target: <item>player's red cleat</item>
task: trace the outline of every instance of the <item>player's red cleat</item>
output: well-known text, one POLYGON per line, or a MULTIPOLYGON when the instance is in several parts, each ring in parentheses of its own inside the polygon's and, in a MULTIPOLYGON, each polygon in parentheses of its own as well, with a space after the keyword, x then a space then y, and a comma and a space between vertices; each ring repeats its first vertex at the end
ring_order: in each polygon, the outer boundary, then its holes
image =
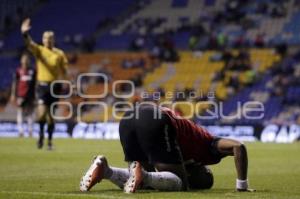
POLYGON ((127 193, 134 193, 141 185, 143 183, 144 173, 142 166, 139 162, 135 161, 130 164, 129 172, 130 170, 130 176, 126 183, 125 182, 124 188, 124 192, 127 193))
POLYGON ((103 156, 97 155, 92 162, 92 164, 86 173, 82 178, 80 182, 80 191, 85 192, 90 190, 94 185, 98 183, 104 178, 104 174, 105 172, 108 168, 108 164, 106 158, 103 156))

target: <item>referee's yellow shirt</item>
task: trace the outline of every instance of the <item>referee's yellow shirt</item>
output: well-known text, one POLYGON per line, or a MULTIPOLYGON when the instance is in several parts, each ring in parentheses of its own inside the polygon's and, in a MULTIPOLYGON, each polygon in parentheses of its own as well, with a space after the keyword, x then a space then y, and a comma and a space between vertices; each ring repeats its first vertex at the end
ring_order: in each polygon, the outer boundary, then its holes
POLYGON ((55 48, 49 49, 41 45, 37 44, 33 42, 29 45, 29 49, 33 54, 36 59, 37 73, 37 80, 41 82, 51 82, 60 78, 60 77, 66 70, 66 66, 67 68, 68 61, 63 51, 59 49, 55 48))

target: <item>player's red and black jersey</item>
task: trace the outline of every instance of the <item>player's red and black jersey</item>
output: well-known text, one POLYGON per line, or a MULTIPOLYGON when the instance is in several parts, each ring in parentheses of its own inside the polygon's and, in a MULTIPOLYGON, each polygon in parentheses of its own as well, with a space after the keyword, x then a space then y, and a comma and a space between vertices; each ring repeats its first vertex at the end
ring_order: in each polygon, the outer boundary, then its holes
POLYGON ((197 126, 190 121, 179 117, 169 109, 150 105, 142 105, 133 110, 127 111, 121 121, 119 127, 120 139, 125 156, 125 161, 147 161, 151 163, 158 163, 179 164, 187 160, 193 160, 204 165, 215 164, 219 162, 222 157, 215 148, 218 139, 209 134, 206 130, 197 126))
POLYGON ((36 71, 33 69, 32 68, 24 69, 21 67, 19 67, 16 71, 15 77, 16 81, 16 95, 17 97, 28 98, 34 98, 35 90, 36 75, 36 71))
POLYGON ((166 108, 162 108, 163 112, 167 114, 171 120, 171 122, 175 129, 177 133, 177 140, 181 150, 182 154, 184 160, 193 160, 202 164, 205 165, 215 164, 219 162, 221 157, 214 151, 214 144, 215 138, 205 129, 198 126, 189 120, 183 118, 179 116, 174 112, 170 109, 166 108))

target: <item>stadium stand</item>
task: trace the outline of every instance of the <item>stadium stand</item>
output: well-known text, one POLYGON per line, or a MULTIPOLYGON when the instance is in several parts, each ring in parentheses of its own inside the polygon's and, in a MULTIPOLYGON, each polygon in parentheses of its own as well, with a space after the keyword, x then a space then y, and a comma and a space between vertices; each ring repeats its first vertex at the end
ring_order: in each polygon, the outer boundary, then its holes
MULTIPOLYGON (((75 83, 78 79, 78 75, 82 74, 91 73, 100 73, 105 74, 108 80, 107 84, 108 86, 108 97, 101 99, 96 99, 101 101, 108 101, 112 94, 112 82, 119 80, 132 80, 135 84, 135 86, 141 86, 139 78, 145 70, 149 70, 150 66, 150 59, 146 53, 139 53, 117 52, 99 52, 101 53, 87 54, 80 54, 77 59, 76 63, 70 65, 73 80, 75 83), (124 64, 130 62, 128 65, 124 64)), ((81 85, 84 89, 83 93, 87 95, 91 95, 100 94, 104 92, 103 78, 97 78, 99 79, 91 77, 81 82, 87 85, 85 86, 81 85)), ((84 121, 95 121, 95 117, 102 121, 104 118, 104 114, 98 114, 103 112, 103 110, 96 107, 94 109, 93 107, 89 111, 83 118, 84 121)), ((76 107, 83 99, 77 97, 79 96, 74 96, 71 101, 76 107)), ((109 115, 107 120, 113 120, 111 113, 112 106, 109 106, 109 115)), ((124 88, 117 88, 119 92, 126 91, 126 87, 124 88)), ((94 101, 95 99, 89 99, 90 101, 94 101)), ((68 114, 67 110, 64 115, 68 114)))
MULTIPOLYGON (((58 46, 65 49, 74 49, 74 46, 79 45, 86 45, 85 43, 93 40, 94 34, 103 23, 108 21, 111 22, 115 17, 117 15, 134 3, 134 0, 127 0, 115 2, 109 1, 108 0, 100 1, 94 0, 89 2, 89 4, 83 1, 77 0, 71 2, 65 1, 64 2, 57 0, 50 0, 43 4, 31 19, 35 30, 32 35, 37 41, 41 41, 41 35, 44 30, 44 24, 48 24, 47 28, 56 32, 56 41, 58 46)), ((10 50, 18 48, 22 45, 22 39, 17 27, 17 29, 4 39, 4 50, 10 50)))
POLYGON ((13 75, 15 70, 18 65, 18 63, 17 59, 13 59, 10 57, 0 57, 0 66, 1 64, 0 71, 0 89, 3 90, 8 89, 6 88, 10 87, 13 75))
MULTIPOLYGON (((297 18, 299 12, 298 7, 294 1, 280 1, 276 3, 272 1, 245 1, 235 4, 230 1, 221 0, 217 1, 204 1, 190 0, 187 5, 185 0, 181 7, 173 7, 173 3, 177 1, 168 0, 164 1, 153 1, 144 9, 118 25, 104 36, 114 42, 114 40, 126 40, 134 38, 138 35, 147 36, 150 34, 161 34, 168 30, 174 31, 174 39, 177 46, 181 49, 188 49, 188 39, 195 34, 203 43, 207 42, 207 37, 217 37, 223 34, 226 38, 228 45, 235 46, 239 39, 243 39, 246 45, 254 45, 258 39, 262 39, 268 44, 277 44, 285 40, 290 44, 295 44, 298 40, 296 24, 297 18), (197 29, 194 27, 201 27, 202 30, 197 29)), ((145 46, 150 47, 151 42, 147 42, 145 46)))

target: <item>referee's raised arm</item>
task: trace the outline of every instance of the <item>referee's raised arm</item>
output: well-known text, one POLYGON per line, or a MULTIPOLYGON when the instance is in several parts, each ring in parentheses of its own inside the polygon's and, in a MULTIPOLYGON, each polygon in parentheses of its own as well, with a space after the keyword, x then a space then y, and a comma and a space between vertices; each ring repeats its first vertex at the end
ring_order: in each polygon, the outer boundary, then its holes
POLYGON ((24 39, 24 41, 26 45, 27 48, 34 53, 37 48, 37 44, 34 42, 29 34, 29 30, 31 29, 31 24, 29 23, 31 23, 29 18, 26 18, 22 23, 21 28, 21 32, 24 39))

